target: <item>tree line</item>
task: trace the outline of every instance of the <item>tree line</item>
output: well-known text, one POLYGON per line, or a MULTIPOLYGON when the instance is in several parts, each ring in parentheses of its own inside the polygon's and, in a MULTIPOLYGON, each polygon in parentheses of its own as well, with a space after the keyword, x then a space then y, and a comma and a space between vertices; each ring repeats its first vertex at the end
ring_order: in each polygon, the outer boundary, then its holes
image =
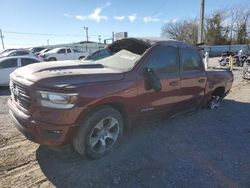
MULTIPOLYGON (((203 34, 204 32, 203 42, 209 45, 218 45, 239 44, 243 44, 250 43, 250 8, 233 8, 229 10, 217 10, 209 15, 205 16, 204 23, 203 34)), ((198 38, 198 29, 199 19, 195 18, 193 19, 185 20, 174 22, 169 22, 164 24, 161 29, 163 37, 166 37, 172 39, 184 41, 195 44, 197 44, 198 38)))

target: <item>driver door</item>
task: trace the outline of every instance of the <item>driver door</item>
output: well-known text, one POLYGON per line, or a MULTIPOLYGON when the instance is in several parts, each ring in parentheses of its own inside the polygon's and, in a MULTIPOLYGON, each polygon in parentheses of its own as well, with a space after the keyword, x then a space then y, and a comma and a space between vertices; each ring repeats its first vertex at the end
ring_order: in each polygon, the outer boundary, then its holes
POLYGON ((159 79, 161 84, 161 91, 156 91, 153 89, 147 90, 145 86, 145 77, 141 73, 138 79, 139 83, 138 96, 138 113, 143 116, 151 114, 170 113, 175 110, 176 104, 178 101, 180 83, 179 68, 179 62, 177 46, 171 45, 165 45, 161 44, 157 45, 149 51, 144 63, 144 67, 142 69, 142 73, 146 69, 151 69, 159 79))

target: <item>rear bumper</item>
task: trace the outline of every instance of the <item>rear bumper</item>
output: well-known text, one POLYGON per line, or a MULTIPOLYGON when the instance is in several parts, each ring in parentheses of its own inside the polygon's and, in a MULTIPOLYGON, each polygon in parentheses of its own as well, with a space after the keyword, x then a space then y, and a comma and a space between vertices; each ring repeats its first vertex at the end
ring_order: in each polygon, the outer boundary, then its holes
POLYGON ((28 139, 34 142, 38 143, 42 145, 57 146, 69 144, 71 143, 74 132, 76 127, 74 124, 70 125, 63 125, 57 126, 59 125, 50 124, 35 120, 32 117, 25 114, 21 111, 12 103, 11 99, 8 100, 8 105, 10 110, 10 114, 14 122, 17 129, 28 139))

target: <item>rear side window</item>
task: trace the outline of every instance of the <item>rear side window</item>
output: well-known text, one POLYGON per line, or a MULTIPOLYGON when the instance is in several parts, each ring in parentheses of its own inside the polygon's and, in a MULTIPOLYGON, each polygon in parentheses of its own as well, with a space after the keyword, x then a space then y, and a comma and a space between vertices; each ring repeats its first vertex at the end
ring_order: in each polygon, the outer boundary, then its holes
POLYGON ((8 68, 12 68, 17 67, 17 59, 15 58, 13 59, 8 59, 2 62, 0 62, 0 69, 8 68))
POLYGON ((158 73, 164 73, 168 74, 172 73, 176 74, 178 73, 177 58, 177 49, 176 47, 168 46, 162 46, 157 48, 152 52, 152 53, 148 60, 147 66, 150 68, 151 68, 158 73))
POLYGON ((39 61, 34 59, 28 58, 21 58, 21 64, 22 66, 29 65, 30 64, 39 62, 39 61))
POLYGON ((180 48, 181 60, 181 68, 182 72, 199 71, 201 71, 202 70, 200 54, 196 51, 192 49, 184 48, 180 48))
POLYGON ((67 53, 71 53, 71 49, 67 49, 67 53))
POLYGON ((58 52, 58 54, 61 54, 66 53, 66 50, 64 49, 60 49, 58 52))

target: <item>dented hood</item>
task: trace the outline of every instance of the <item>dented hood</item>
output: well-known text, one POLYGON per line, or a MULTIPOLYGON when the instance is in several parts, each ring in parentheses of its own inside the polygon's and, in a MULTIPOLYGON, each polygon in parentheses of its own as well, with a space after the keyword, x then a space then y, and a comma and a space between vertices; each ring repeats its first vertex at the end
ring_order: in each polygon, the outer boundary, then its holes
POLYGON ((123 72, 115 69, 107 68, 100 64, 87 61, 57 61, 53 62, 43 62, 29 65, 15 70, 11 75, 11 76, 15 81, 17 77, 22 78, 20 79, 25 80, 35 83, 37 86, 56 87, 63 87, 72 86, 80 84, 95 82, 101 82, 117 80, 121 80, 124 76, 123 72))

